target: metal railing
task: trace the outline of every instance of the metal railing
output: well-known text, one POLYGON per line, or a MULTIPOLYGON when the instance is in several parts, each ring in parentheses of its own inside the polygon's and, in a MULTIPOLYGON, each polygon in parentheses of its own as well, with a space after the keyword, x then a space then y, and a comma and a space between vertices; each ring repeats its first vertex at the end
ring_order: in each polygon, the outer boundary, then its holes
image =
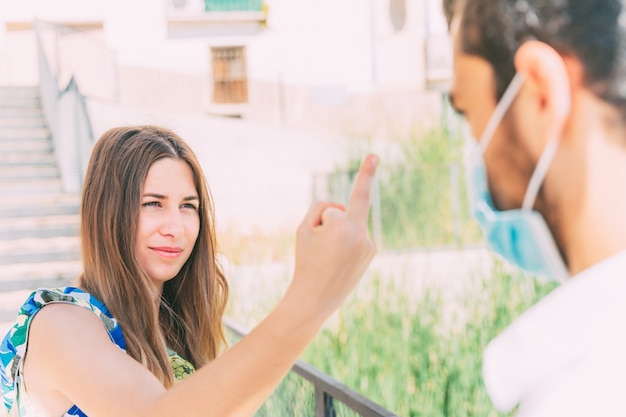
POLYGON ((56 30, 45 30, 55 26, 35 19, 34 25, 37 43, 38 62, 40 83, 40 89, 43 111, 49 126, 54 145, 55 155, 60 172, 64 191, 75 193, 80 191, 86 170, 93 141, 93 133, 84 99, 72 75, 64 89, 59 87, 58 75, 52 69, 51 62, 47 48, 54 47, 57 34, 56 30))
MULTIPOLYGON (((339 410, 347 407, 351 412, 363 417, 397 417, 397 415, 386 409, 341 383, 302 360, 298 360, 292 368, 291 372, 298 375, 309 383, 314 387, 313 397, 314 396, 315 417, 336 417, 342 414, 339 410)), ((242 338, 249 332, 228 318, 224 318, 223 323, 227 330, 233 334, 236 338, 242 338)))

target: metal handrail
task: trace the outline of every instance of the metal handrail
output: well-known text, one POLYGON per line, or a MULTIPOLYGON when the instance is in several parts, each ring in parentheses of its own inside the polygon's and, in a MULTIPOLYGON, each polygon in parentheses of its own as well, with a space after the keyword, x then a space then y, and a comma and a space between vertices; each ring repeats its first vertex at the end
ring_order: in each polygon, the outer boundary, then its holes
MULTIPOLYGON (((335 401, 338 401, 363 417, 397 417, 397 415, 360 394, 309 364, 301 360, 297 360, 291 370, 314 385, 315 393, 315 417, 333 417, 337 415, 335 408, 335 401)), ((241 326, 228 317, 224 317, 222 321, 226 329, 239 338, 245 337, 249 332, 241 326)))
POLYGON ((60 171, 63 188, 65 192, 79 192, 81 188, 93 142, 93 131, 87 110, 85 101, 72 75, 66 87, 61 89, 58 84, 58 76, 52 69, 44 46, 43 29, 44 22, 35 19, 34 25, 37 43, 40 81, 39 85, 42 102, 43 112, 47 120, 54 144, 55 155, 60 171))

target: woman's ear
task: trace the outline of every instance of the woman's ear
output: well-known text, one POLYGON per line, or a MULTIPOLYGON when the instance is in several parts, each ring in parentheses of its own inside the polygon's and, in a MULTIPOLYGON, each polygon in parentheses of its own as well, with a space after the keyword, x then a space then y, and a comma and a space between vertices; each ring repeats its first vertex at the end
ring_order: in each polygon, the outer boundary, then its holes
POLYGON ((571 77, 576 76, 562 55, 549 45, 538 41, 527 41, 520 46, 515 56, 515 66, 518 72, 522 73, 526 81, 525 88, 531 94, 529 104, 534 107, 531 111, 539 118, 535 127, 542 127, 546 129, 545 134, 549 137, 560 135, 571 109, 572 97, 571 91, 572 83, 571 77))

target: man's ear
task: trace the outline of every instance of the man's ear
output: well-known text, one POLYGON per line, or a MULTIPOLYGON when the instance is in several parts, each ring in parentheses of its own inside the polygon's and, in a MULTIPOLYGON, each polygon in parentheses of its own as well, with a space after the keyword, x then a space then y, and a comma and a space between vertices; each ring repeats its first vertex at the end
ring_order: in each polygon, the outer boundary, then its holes
POLYGON ((515 56, 515 66, 518 72, 523 73, 525 80, 525 86, 532 94, 531 98, 534 102, 536 114, 542 120, 538 120, 541 126, 546 129, 545 134, 549 137, 560 134, 571 110, 572 98, 571 92, 572 82, 571 78, 572 74, 564 57, 553 48, 545 43, 537 41, 527 41, 520 46, 515 56))

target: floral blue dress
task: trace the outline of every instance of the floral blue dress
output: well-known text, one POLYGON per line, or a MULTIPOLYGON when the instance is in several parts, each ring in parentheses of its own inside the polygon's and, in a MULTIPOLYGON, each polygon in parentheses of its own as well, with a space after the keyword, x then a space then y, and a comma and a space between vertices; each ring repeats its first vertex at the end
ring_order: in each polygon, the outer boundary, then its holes
MULTIPOLYGON (((56 303, 67 303, 77 305, 85 308, 97 315, 102 322, 111 340, 124 352, 126 347, 121 328, 104 304, 91 295, 75 287, 65 287, 54 289, 38 289, 31 294, 19 310, 16 322, 4 338, 0 346, 0 372, 2 393, 5 415, 12 417, 35 417, 36 415, 27 397, 23 382, 23 370, 24 358, 27 348, 29 327, 33 317, 47 304, 56 303)), ((172 366, 172 370, 176 380, 184 379, 195 371, 193 365, 168 348, 167 350, 172 366)), ((65 413, 64 417, 81 416, 87 417, 76 405, 65 413)))

